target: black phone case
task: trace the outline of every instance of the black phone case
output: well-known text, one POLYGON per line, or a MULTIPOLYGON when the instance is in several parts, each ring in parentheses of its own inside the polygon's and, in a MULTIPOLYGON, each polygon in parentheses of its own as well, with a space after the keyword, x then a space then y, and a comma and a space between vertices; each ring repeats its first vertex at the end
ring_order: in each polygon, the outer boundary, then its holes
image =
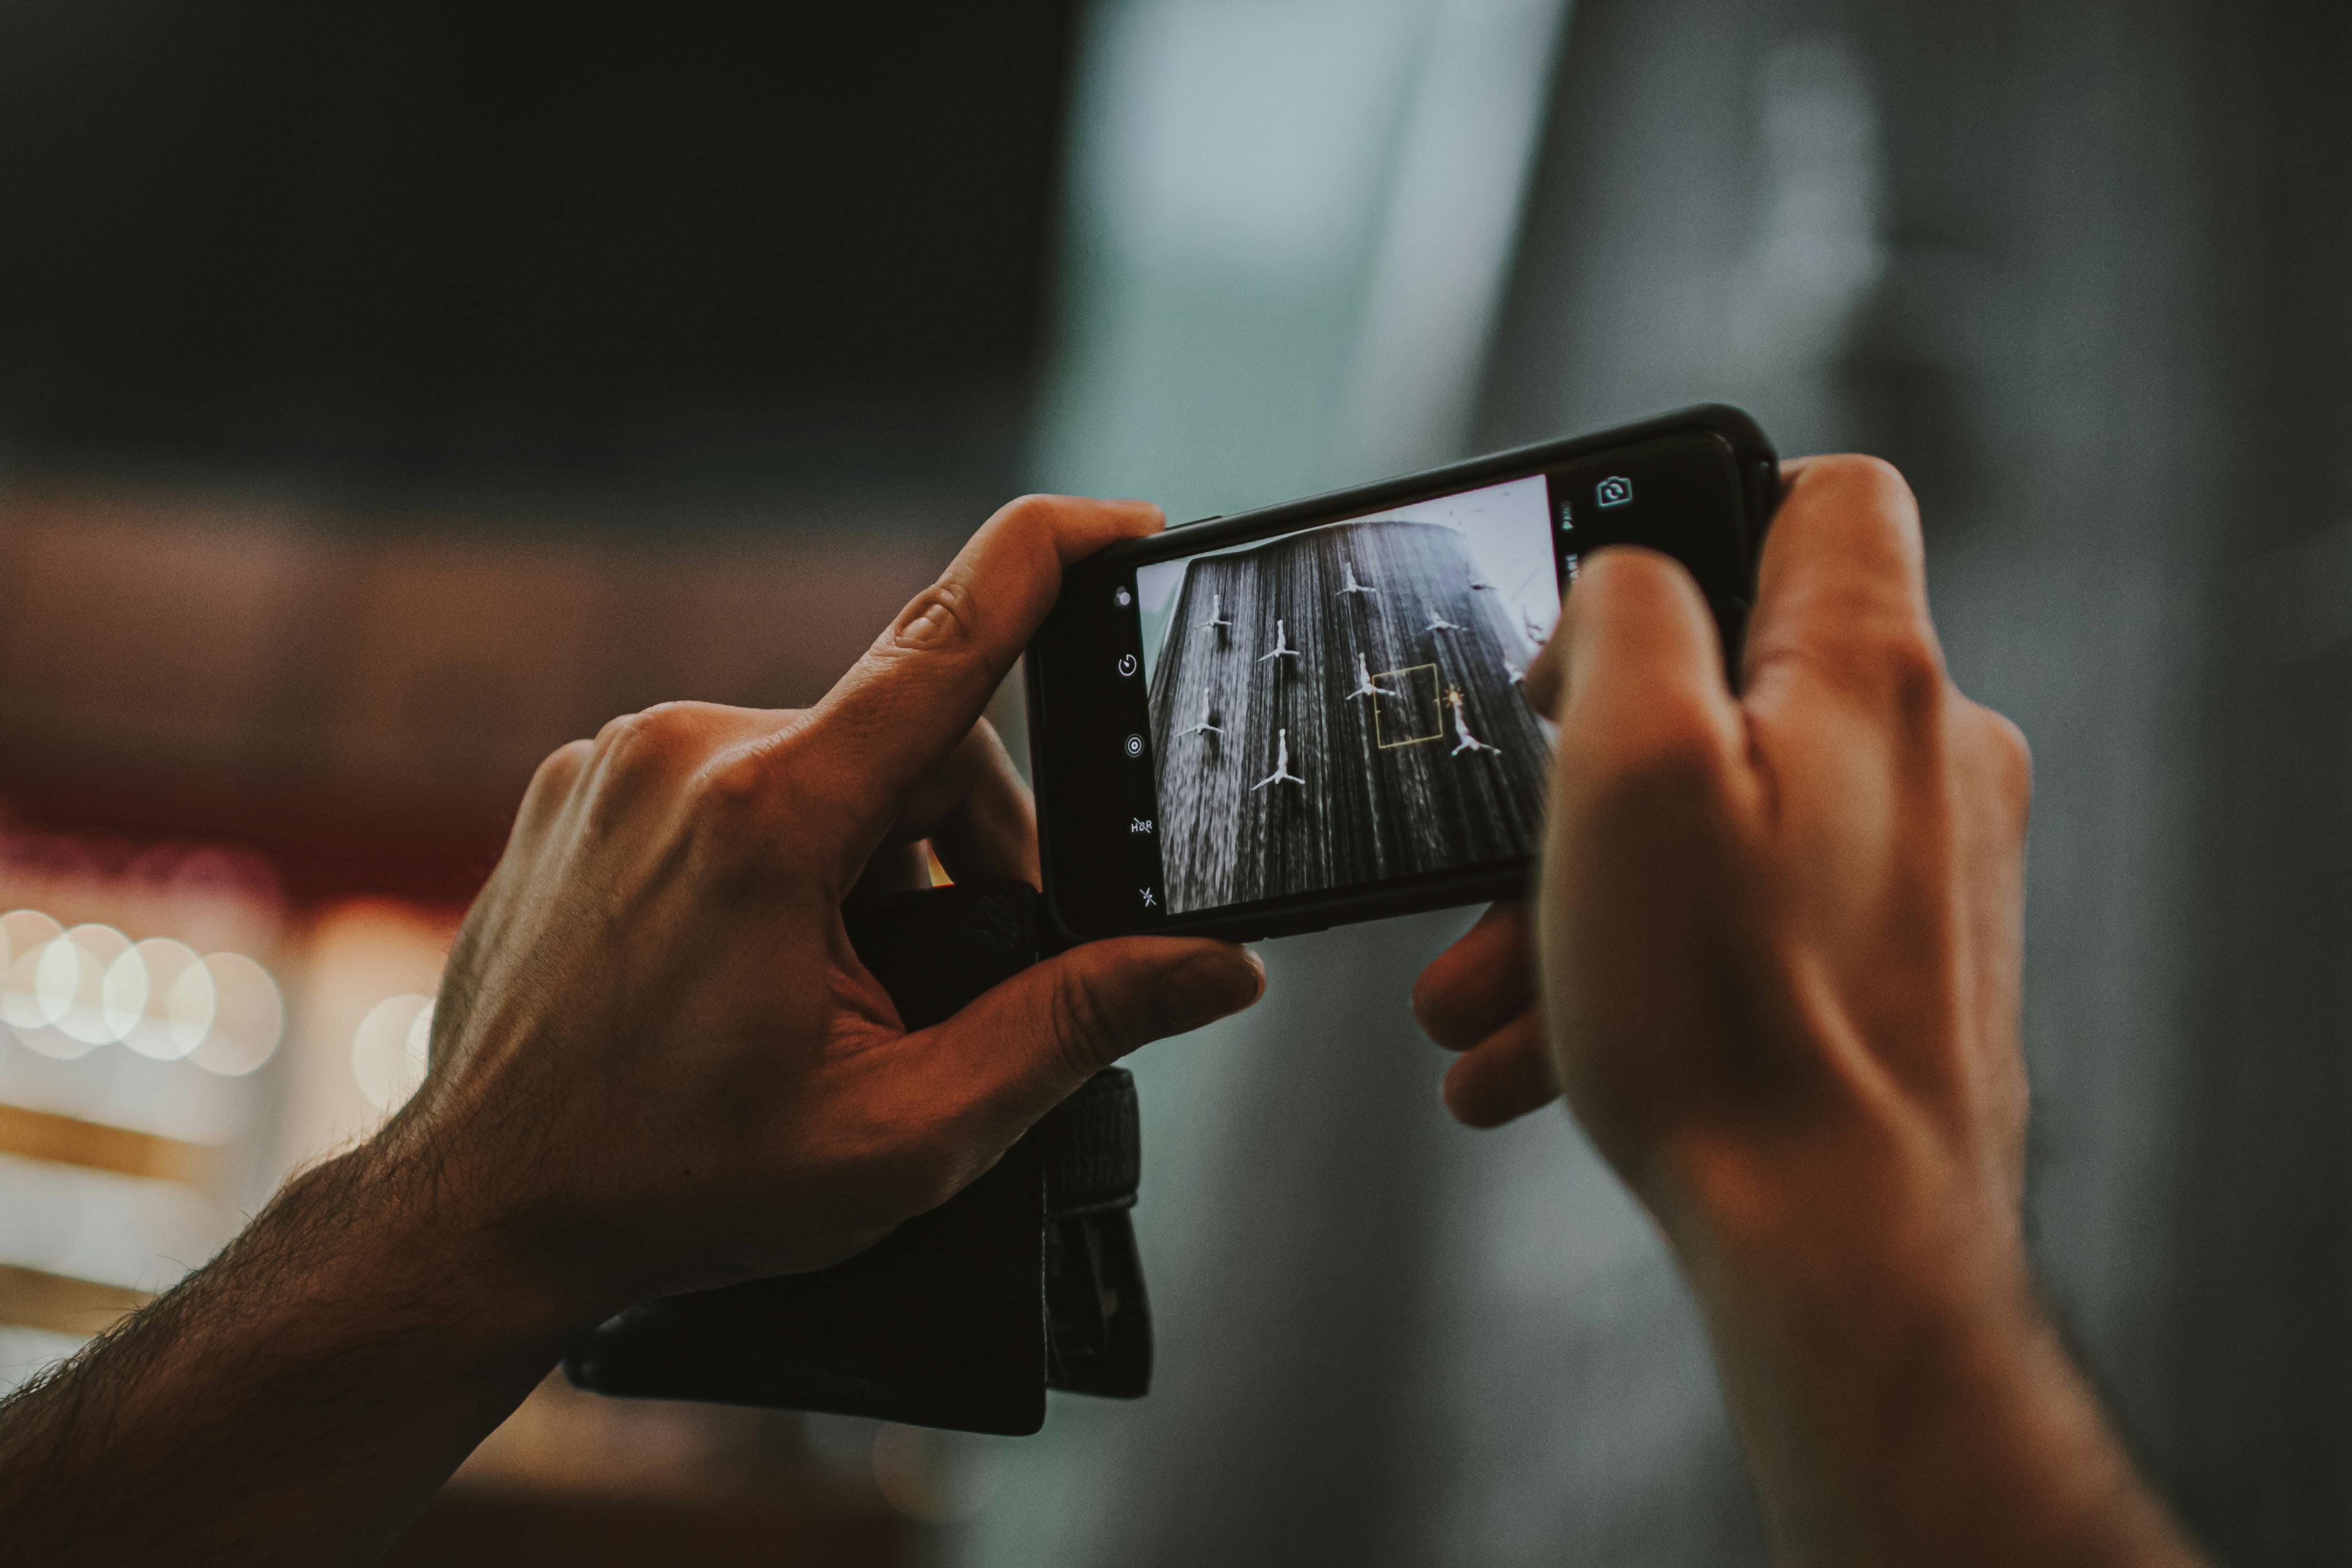
MULTIPOLYGON (((874 1247, 828 1268, 647 1302, 607 1321, 565 1360, 572 1383, 597 1393, 829 1412, 980 1432, 1022 1436, 1043 1426, 1047 1387, 1118 1397, 1138 1397, 1149 1389, 1152 1341, 1141 1268, 1129 1219, 1140 1171, 1137 1106, 1131 1076, 1117 1068, 1100 1073, 1012 1146, 995 1166, 940 1207, 912 1219, 874 1247)), ((844 910, 852 944, 912 1028, 928 1027, 1039 957, 1036 891, 1013 881, 881 896, 844 910)))
MULTIPOLYGON (((1202 519, 1148 538, 1121 542, 1088 558, 1087 564, 1109 564, 1220 549, 1286 531, 1318 520, 1372 512, 1563 465, 1608 450, 1690 433, 1714 434, 1729 446, 1739 476, 1748 593, 1722 608, 1725 653, 1734 680, 1759 558, 1780 495, 1779 458, 1767 434, 1746 410, 1710 403, 1597 433, 1528 446, 1430 470, 1227 517, 1202 519)), ((1250 941, 1315 931, 1342 924, 1526 895, 1532 867, 1524 864, 1423 881, 1338 892, 1270 910, 1172 921, 1139 934, 1200 935, 1250 941)), ((1090 939, 1074 929, 1055 906, 1057 846, 1045 789, 1039 789, 1039 826, 1046 930, 1059 944, 1090 939)), ((1042 768, 1048 754, 1041 659, 1024 659, 1024 686, 1033 757, 1042 768)))

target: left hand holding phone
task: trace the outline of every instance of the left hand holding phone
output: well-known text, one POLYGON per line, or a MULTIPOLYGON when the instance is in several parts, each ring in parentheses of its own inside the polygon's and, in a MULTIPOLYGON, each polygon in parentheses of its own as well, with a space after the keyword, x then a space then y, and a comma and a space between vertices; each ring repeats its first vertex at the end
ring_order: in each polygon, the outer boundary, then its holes
POLYGON ((372 1561, 580 1335, 610 1313, 648 1297, 828 1265, 951 1196, 1098 1068, 1143 1044, 1250 1005, 1264 984, 1254 957, 1206 938, 1127 937, 1081 947, 1022 972, 940 1025, 910 1033, 850 948, 840 910, 851 891, 913 875, 927 838, 953 874, 1035 877, 1034 816, 981 711, 1052 604, 1066 564, 1114 541, 1158 530, 1158 509, 1134 503, 1029 497, 999 511, 814 709, 775 713, 679 702, 622 719, 547 759, 524 798, 507 850, 459 931, 436 1011, 429 1071, 416 1096, 369 1142, 297 1175, 221 1257, 0 1408, 0 1532, 21 1561, 98 1564, 168 1553, 184 1563, 372 1561))
POLYGON ((1156 531, 1159 510, 1139 503, 1029 497, 1002 510, 814 710, 776 713, 679 702, 625 718, 551 756, 525 797, 508 850, 459 932, 436 1016, 431 1068, 423 1089, 378 1141, 387 1159, 425 1147, 486 1225, 531 1215, 527 1233, 585 1320, 646 1296, 823 1266, 856 1251, 958 1191, 1092 1072, 1142 1044, 1249 1005, 1263 986, 1256 960, 1234 945, 1202 939, 1129 938, 1081 946, 1008 981, 944 1024, 910 1034, 848 947, 838 911, 852 889, 905 876, 919 840, 933 842, 950 875, 1036 877, 1034 816, 1025 791, 980 714, 1054 601, 1064 566, 1115 540, 1156 531))

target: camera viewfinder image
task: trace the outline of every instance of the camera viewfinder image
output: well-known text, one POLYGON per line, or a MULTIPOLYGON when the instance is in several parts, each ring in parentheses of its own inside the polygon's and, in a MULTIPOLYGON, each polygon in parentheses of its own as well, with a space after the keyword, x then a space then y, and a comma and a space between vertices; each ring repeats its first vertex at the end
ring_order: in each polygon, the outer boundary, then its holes
POLYGON ((1227 550, 1144 566, 1138 574, 1168 910, 1173 914, 1510 860, 1536 852, 1550 741, 1525 694, 1525 672, 1557 620, 1559 599, 1545 479, 1537 476, 1227 550))

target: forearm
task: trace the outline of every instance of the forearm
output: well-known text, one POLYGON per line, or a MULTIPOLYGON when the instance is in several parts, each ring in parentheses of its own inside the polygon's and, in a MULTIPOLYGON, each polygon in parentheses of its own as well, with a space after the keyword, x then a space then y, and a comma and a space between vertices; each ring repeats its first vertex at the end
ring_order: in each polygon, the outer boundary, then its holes
POLYGON ((2190 1568, 2200 1560, 2133 1465, 2037 1299, 2013 1228, 1919 1194, 1876 1167, 1838 1182, 1801 1182, 1809 1201, 1757 1204, 1684 1192, 1668 1226, 1701 1300, 1779 1558, 1785 1564, 1984 1564, 2190 1568))
POLYGON ((0 1532, 23 1562, 340 1563, 373 1560, 472 1447, 518 1404, 561 1352, 560 1319, 488 1258, 478 1234, 436 1212, 427 1174, 367 1148, 298 1177, 221 1258, 0 1409, 0 1532))

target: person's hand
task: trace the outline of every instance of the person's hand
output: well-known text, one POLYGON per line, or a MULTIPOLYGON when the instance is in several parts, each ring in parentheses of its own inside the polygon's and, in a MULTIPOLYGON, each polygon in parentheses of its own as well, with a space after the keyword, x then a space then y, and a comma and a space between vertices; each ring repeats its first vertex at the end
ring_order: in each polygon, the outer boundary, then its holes
POLYGON ((435 1015, 430 1069, 421 1090, 376 1142, 394 1165, 430 1170, 436 1196, 524 1254, 583 1322, 638 1298, 830 1264, 953 1194, 1089 1074, 1148 1040, 1194 1027, 1255 1001, 1263 972, 1243 949, 1201 939, 1125 938, 1080 947, 1006 982, 942 1025, 909 1034, 848 946, 839 911, 851 889, 915 879, 929 839, 952 875, 1037 877, 1028 795, 979 714, 1055 600, 1064 566, 1109 542, 1159 528, 1157 508, 1034 497, 1003 509, 814 710, 778 713, 678 702, 621 719, 547 759, 523 801, 507 851, 459 931, 435 1015))
POLYGON ((2132 1468, 2036 1299, 2019 1224, 2025 1092, 2018 1037, 2022 853, 2030 784, 2027 750, 2013 726, 1963 697, 1948 679, 1927 612, 1918 518, 1899 475, 1866 458, 1793 463, 1767 544, 1736 693, 1696 583, 1664 555, 1606 549, 1587 561, 1529 688, 1560 731, 1534 906, 1499 906, 1423 973, 1414 1001, 1427 1028, 1464 1054, 1447 1075, 1447 1102, 1465 1121, 1497 1123, 1564 1094, 1598 1147, 1658 1219, 1702 1305, 1780 1562, 1814 1563, 2188 1563, 2194 1555, 2132 1468))
POLYGON ((1560 729, 1537 908, 1499 905, 1423 975, 1416 1011, 1437 1039, 1465 1052, 1447 1075, 1447 1100, 1464 1121, 1490 1125, 1566 1094, 1605 1156, 1653 1205, 1772 1204, 1791 1171, 1852 1157, 1906 1183, 1965 1191, 1984 1215, 2012 1214, 2019 1191, 2025 1090, 2016 1036, 2028 752, 2014 726, 1963 697, 1947 678, 1927 611, 1916 510, 1898 475, 1866 458, 1794 463, 1765 551, 1738 693, 1726 681, 1717 632, 1693 579, 1667 557, 1638 549, 1604 550, 1587 562, 1529 686, 1560 729))

